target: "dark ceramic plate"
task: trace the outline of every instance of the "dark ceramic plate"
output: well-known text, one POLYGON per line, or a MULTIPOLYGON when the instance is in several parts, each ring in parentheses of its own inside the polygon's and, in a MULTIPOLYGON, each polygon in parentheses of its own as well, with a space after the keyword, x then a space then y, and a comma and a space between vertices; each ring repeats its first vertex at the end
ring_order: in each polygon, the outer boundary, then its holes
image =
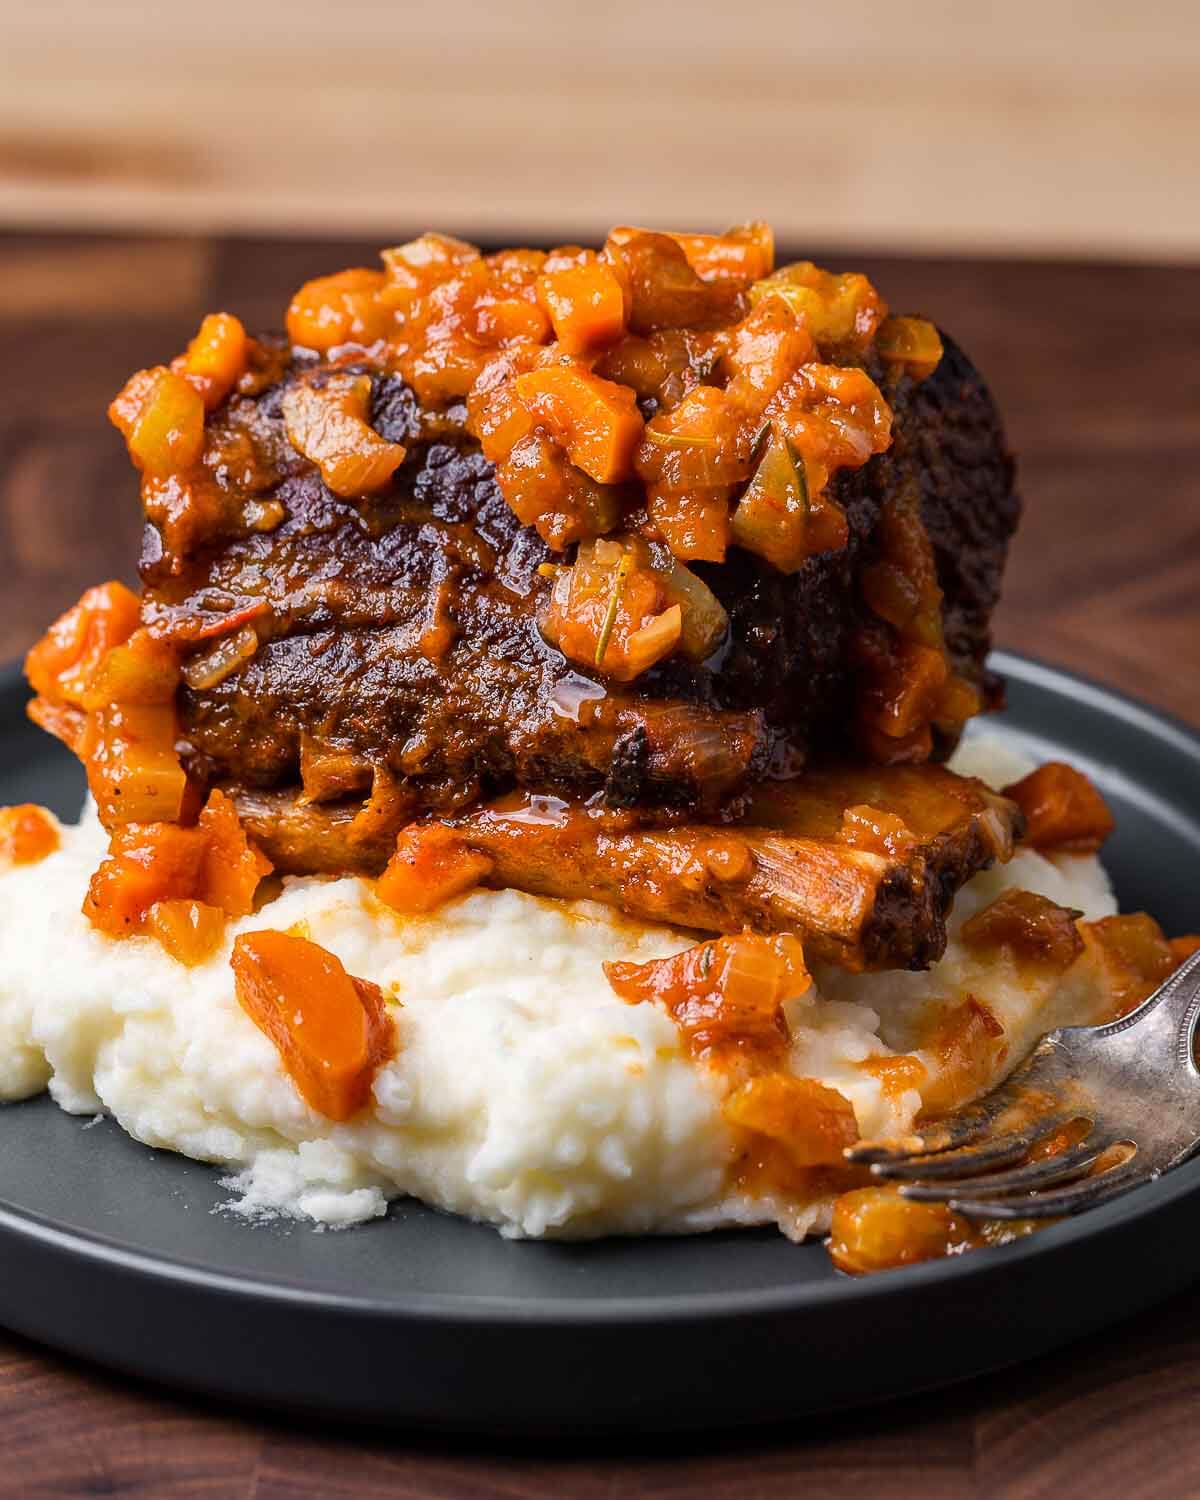
MULTIPOLYGON (((855 1281, 836 1275, 819 1243, 796 1247, 771 1231, 565 1245, 504 1242, 494 1231, 403 1202, 386 1219, 341 1235, 293 1227, 251 1227, 212 1211, 224 1195, 213 1169, 136 1145, 108 1120, 92 1127, 41 1100, 0 1108, 0 1321, 35 1339, 140 1375, 218 1395, 370 1421, 493 1432, 637 1431, 761 1422, 908 1393, 1018 1361, 1096 1329, 1172 1292, 1193 1277, 1200 1218, 1200 1160, 1079 1219, 1053 1226, 1016 1245, 855 1281)), ((1117 810, 1118 830, 1106 854, 1124 907, 1150 909, 1170 932, 1200 927, 1200 737, 1106 690, 1023 658, 999 657, 1011 691, 1003 731, 1040 757, 1061 756, 1093 773, 1117 810)), ((71 816, 80 803, 81 780, 71 757, 25 723, 20 679, 0 676, 0 803, 38 799, 71 816)))

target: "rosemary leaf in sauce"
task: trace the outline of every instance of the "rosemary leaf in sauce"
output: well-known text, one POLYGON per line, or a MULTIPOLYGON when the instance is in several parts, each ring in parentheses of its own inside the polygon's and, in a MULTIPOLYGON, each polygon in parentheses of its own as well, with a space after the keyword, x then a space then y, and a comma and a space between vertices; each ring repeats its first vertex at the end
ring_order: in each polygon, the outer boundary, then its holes
POLYGON ((717 435, 707 435, 667 432, 656 429, 651 425, 647 425, 644 435, 647 440, 661 447, 684 450, 692 448, 715 452, 720 447, 717 435))
POLYGON ((616 573, 605 616, 596 649, 595 666, 601 668, 615 625, 620 602, 632 564, 632 552, 625 551, 617 566, 616 573))

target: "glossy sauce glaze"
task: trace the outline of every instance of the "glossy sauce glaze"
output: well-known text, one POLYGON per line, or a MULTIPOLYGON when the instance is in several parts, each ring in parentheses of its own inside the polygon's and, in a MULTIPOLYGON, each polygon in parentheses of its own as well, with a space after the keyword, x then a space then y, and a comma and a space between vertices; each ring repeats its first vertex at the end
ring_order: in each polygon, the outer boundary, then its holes
POLYGON ((982 633, 1017 504, 988 395, 956 353, 946 367, 940 335, 922 319, 894 318, 867 278, 796 262, 776 269, 770 230, 757 222, 714 236, 615 228, 600 249, 511 250, 490 254, 437 233, 383 252, 383 270, 354 268, 306 283, 290 302, 286 338, 250 336, 232 313, 211 313, 177 359, 134 374, 109 409, 139 472, 146 520, 140 626, 176 671, 153 704, 129 684, 120 720, 75 733, 71 684, 40 674, 40 719, 90 756, 158 758, 157 782, 168 772, 171 700, 185 770, 198 780, 300 785, 319 800, 398 782, 395 797, 443 810, 508 785, 602 785, 610 804, 721 806, 748 783, 802 762, 805 741, 826 733, 882 762, 919 761, 944 750, 986 698, 982 633), (966 449, 923 496, 920 472, 926 423, 966 449), (947 556, 964 543, 957 508, 982 510, 980 566, 948 573, 947 556), (943 597, 946 579, 975 580, 962 599, 943 597))

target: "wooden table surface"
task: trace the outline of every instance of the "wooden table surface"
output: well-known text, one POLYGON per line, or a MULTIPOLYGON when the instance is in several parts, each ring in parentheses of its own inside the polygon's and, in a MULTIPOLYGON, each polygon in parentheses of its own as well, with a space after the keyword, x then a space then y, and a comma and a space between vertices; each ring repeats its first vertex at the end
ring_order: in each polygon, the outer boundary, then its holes
MULTIPOLYGON (((568 1436, 558 1450, 319 1430, 175 1398, 0 1335, 0 1496, 456 1497, 782 1497, 801 1492, 897 1497, 1178 1496, 1200 1493, 1200 1287, 1128 1323, 1008 1374, 856 1415, 817 1419, 788 1430, 579 1449, 568 1436)), ((988 375, 1006 413, 1028 507, 995 628, 999 642, 1090 673, 1200 724, 1200 276, 1183 268, 896 259, 842 254, 823 258, 867 269, 897 309, 929 312, 956 335, 988 375)), ((16 235, 0 238, 0 318, 6 354, 0 417, 0 540, 8 571, 0 603, 0 658, 14 655, 90 581, 129 574, 139 526, 134 479, 102 409, 133 366, 157 362, 181 348, 204 310, 224 306, 259 328, 278 323, 284 297, 306 275, 370 259, 370 247, 289 241, 153 240, 16 235)))

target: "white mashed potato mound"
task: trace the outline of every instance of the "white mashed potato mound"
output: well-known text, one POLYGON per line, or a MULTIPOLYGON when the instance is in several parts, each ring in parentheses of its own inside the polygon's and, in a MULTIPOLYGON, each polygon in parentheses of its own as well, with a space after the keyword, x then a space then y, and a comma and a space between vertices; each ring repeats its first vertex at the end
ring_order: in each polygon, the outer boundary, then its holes
MULTIPOLYGON (((672 1019, 652 1003, 628 1005, 612 992, 600 965, 615 958, 640 962, 678 952, 696 939, 668 928, 632 922, 594 904, 552 902, 514 892, 478 891, 425 918, 400 918, 380 905, 361 879, 297 879, 258 913, 229 926, 224 947, 203 965, 186 969, 149 939, 111 940, 92 929, 79 910, 83 892, 106 847, 105 834, 90 814, 44 862, 0 873, 0 1099, 18 1100, 46 1089, 70 1113, 109 1113, 137 1140, 231 1168, 232 1210, 249 1215, 285 1215, 338 1227, 382 1215, 390 1199, 403 1195, 494 1225, 507 1237, 584 1237, 776 1222, 794 1238, 826 1225, 829 1206, 748 1198, 731 1187, 732 1138, 722 1119, 720 1084, 687 1057, 672 1019), (228 953, 239 932, 300 925, 309 937, 336 954, 350 973, 376 982, 394 1003, 397 1053, 377 1074, 369 1107, 347 1124, 329 1121, 303 1103, 271 1043, 237 1002, 228 953)), ((977 876, 958 897, 947 956, 929 972, 854 976, 822 970, 816 987, 788 1006, 796 1074, 817 1078, 850 1098, 864 1136, 908 1129, 921 1103, 915 1089, 892 1101, 859 1063, 875 1053, 907 1050, 923 1009, 951 995, 983 990, 1017 1050, 1057 1020, 1036 1009, 1016 973, 987 972, 953 936, 964 919, 1010 886, 1034 890, 1098 919, 1116 910, 1107 878, 1096 858, 1048 859, 1023 851, 1008 865, 977 876)), ((964 769, 1001 785, 1029 766, 979 737, 960 751, 964 769)))

